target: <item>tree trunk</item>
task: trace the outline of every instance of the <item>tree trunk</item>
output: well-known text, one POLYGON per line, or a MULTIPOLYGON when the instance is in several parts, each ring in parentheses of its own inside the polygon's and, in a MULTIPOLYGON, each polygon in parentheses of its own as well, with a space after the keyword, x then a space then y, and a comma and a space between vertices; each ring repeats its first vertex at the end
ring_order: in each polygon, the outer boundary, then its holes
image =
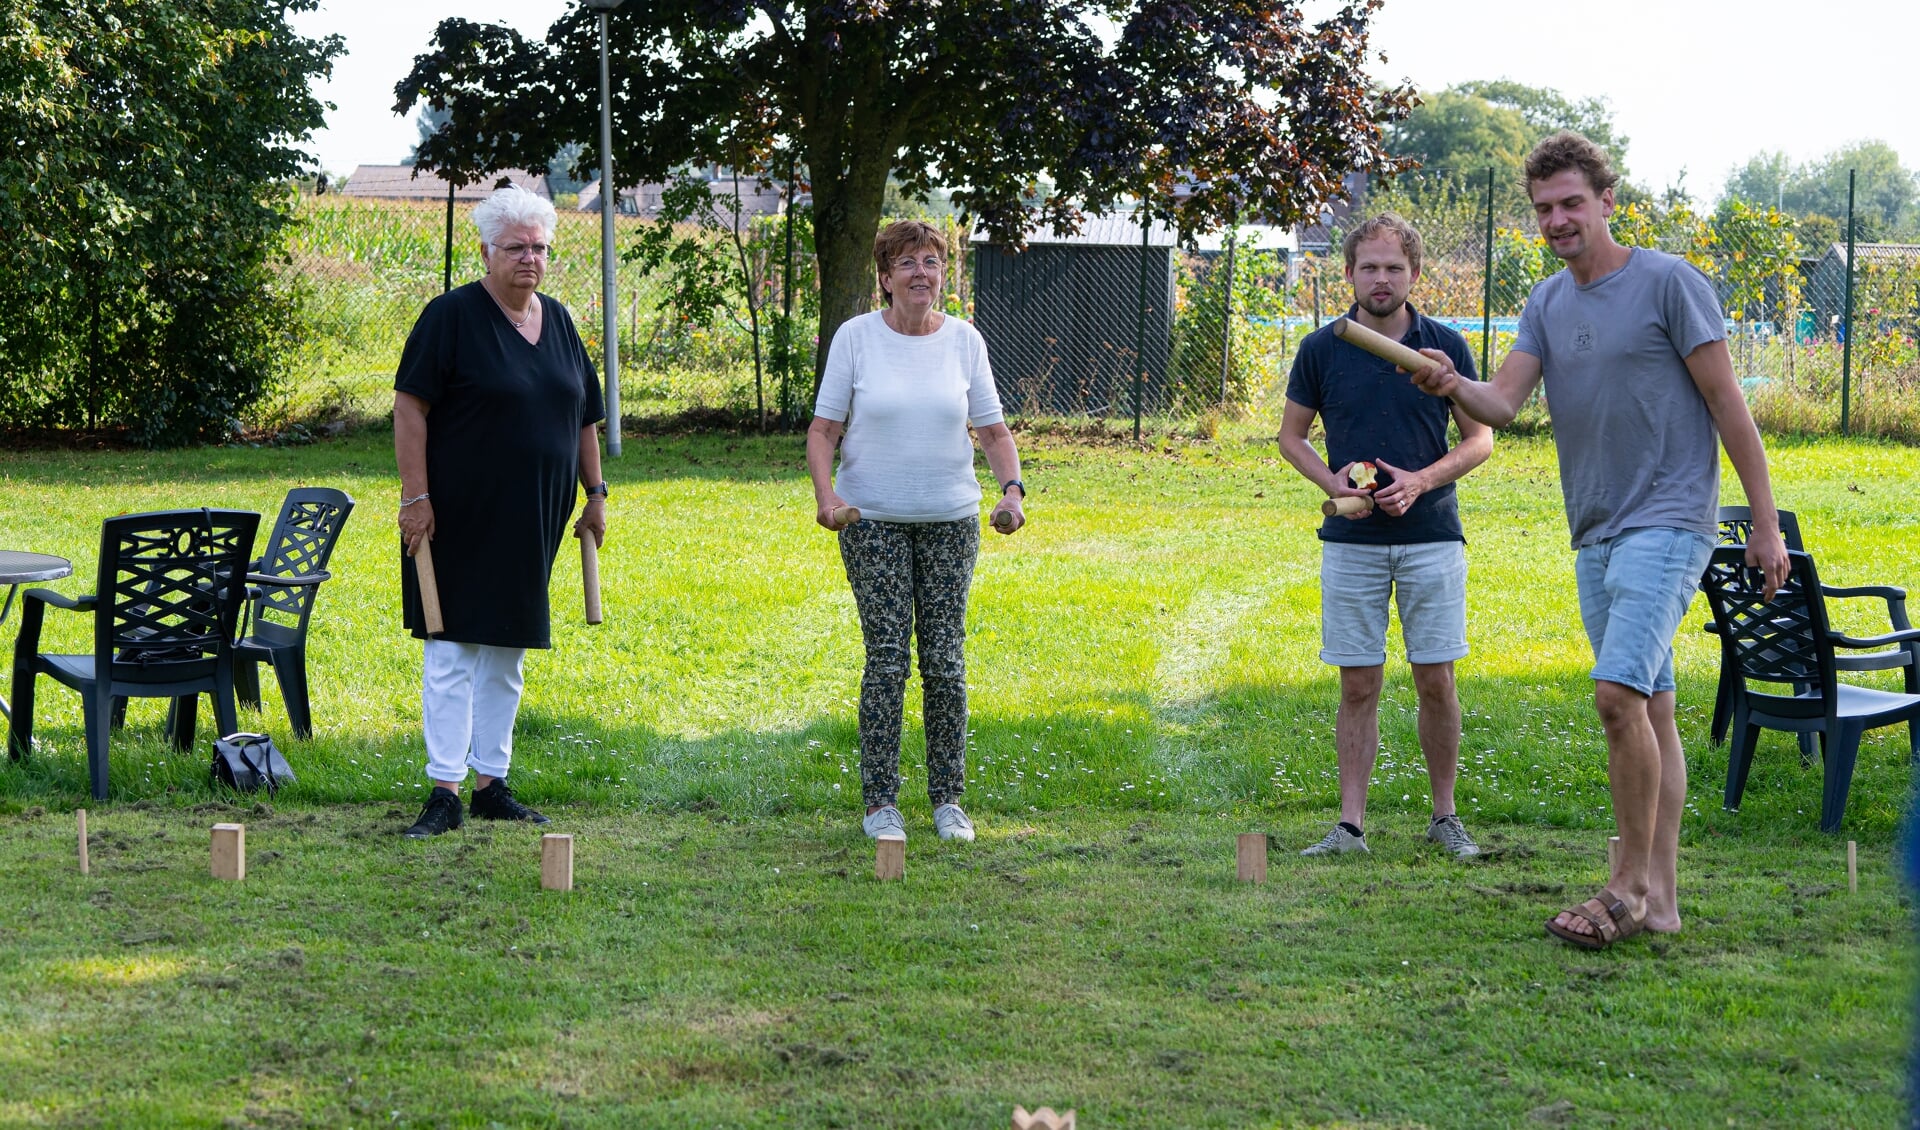
POLYGON ((858 158, 841 182, 816 181, 814 222, 820 297, 819 335, 814 357, 814 394, 816 398, 833 336, 844 322, 869 310, 876 283, 872 255, 882 211, 890 153, 878 152, 858 158))

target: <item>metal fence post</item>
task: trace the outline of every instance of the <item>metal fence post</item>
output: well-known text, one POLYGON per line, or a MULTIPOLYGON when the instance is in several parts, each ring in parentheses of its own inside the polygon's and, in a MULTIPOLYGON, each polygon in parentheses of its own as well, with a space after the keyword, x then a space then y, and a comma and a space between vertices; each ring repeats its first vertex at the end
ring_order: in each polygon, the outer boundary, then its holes
POLYGON ((606 455, 618 458, 622 453, 622 419, 616 288, 615 225, 619 202, 618 188, 613 178, 611 155, 611 95, 608 39, 611 7, 602 7, 599 12, 600 144, 600 197, 601 241, 604 410, 606 429, 606 455))
POLYGON ((1855 259, 1855 170, 1850 169, 1846 229, 1847 249, 1843 304, 1844 310, 1842 320, 1843 346, 1842 398, 1841 403, 1840 428, 1843 437, 1849 434, 1851 360, 1855 333, 1853 290, 1857 267, 1855 259))
POLYGON ((1148 280, 1151 213, 1145 208, 1143 200, 1140 213, 1142 230, 1138 302, 1136 324, 1136 351, 1133 388, 1133 439, 1138 444, 1141 434, 1142 396, 1144 374, 1144 344, 1148 280))
POLYGON ((451 178, 448 183, 448 191, 445 216, 443 282, 443 293, 450 291, 455 195, 455 186, 451 178))
POLYGON ((1221 389, 1220 405, 1223 412, 1227 409, 1229 398, 1229 377, 1231 365, 1232 339, 1232 323, 1235 246, 1237 238, 1237 212, 1227 234, 1224 259, 1221 389))
POLYGON ((1494 229, 1494 167, 1488 166, 1487 173, 1483 290, 1483 339, 1480 377, 1484 380, 1490 377, 1491 311, 1494 229))

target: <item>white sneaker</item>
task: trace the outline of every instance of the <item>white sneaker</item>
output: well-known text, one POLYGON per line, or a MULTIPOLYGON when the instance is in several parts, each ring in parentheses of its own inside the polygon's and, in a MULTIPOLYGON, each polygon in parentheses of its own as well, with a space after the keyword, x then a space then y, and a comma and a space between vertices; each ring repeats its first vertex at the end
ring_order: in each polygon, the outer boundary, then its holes
POLYGON ((971 821, 958 804, 948 803, 935 808, 933 815, 935 827, 939 838, 943 840, 959 840, 971 843, 975 838, 974 828, 971 821))
POLYGON ((1323 839, 1299 853, 1304 856, 1313 856, 1349 853, 1371 853, 1363 837, 1354 835, 1337 822, 1332 829, 1323 839))
POLYGON ((899 810, 894 805, 887 805, 865 816, 863 820, 863 829, 866 835, 871 838, 892 837, 905 838, 904 820, 899 810))

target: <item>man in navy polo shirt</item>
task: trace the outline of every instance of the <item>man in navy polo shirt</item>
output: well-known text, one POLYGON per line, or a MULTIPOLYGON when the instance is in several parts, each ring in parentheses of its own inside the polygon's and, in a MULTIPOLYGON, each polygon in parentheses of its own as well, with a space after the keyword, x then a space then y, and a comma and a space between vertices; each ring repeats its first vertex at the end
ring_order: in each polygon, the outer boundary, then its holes
MULTIPOLYGON (((1301 854, 1322 855, 1368 851, 1363 830, 1367 790, 1379 747, 1377 706, 1383 680, 1389 601, 1396 602, 1419 704, 1418 735, 1429 774, 1432 814, 1426 837, 1460 859, 1480 851, 1459 820, 1453 800, 1462 723, 1452 665, 1466 654, 1464 540, 1453 483, 1490 457, 1492 430, 1444 400, 1424 395, 1394 365, 1345 342, 1324 326, 1302 340, 1290 377, 1279 442, 1287 461, 1331 497, 1372 495, 1374 506, 1362 514, 1328 517, 1322 526, 1322 660, 1341 669, 1341 695, 1335 727, 1341 818, 1326 836, 1301 854), (1350 473, 1363 462, 1375 467, 1379 484, 1371 491, 1351 486, 1350 473), (1316 416, 1324 422, 1327 456, 1324 460, 1308 438, 1316 416), (1448 419, 1458 423, 1459 443, 1448 445, 1448 419)), ((1407 301, 1423 260, 1418 231, 1396 214, 1384 213, 1354 227, 1344 239, 1345 276, 1355 291, 1349 319, 1416 349, 1439 348, 1469 378, 1475 371, 1462 335, 1418 313, 1407 301)))

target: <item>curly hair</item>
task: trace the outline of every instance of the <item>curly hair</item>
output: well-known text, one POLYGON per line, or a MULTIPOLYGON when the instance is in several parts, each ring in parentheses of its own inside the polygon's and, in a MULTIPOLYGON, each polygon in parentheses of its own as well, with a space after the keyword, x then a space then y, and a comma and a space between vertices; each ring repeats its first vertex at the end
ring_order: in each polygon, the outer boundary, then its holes
MULTIPOLYGON (((874 258, 878 275, 886 275, 892 270, 892 261, 907 254, 916 254, 924 249, 933 249, 945 260, 951 252, 946 235, 932 224, 918 220, 898 220, 887 225, 878 233, 874 245, 874 258)), ((890 307, 893 296, 882 287, 883 302, 890 307)))
POLYGON ((1567 130, 1562 130, 1540 141, 1529 153, 1525 161, 1523 189, 1530 191, 1534 183, 1554 176, 1569 169, 1579 170, 1596 195, 1615 187, 1619 180, 1605 151, 1581 134, 1567 130))
POLYGON ((540 196, 516 185, 509 185, 493 192, 474 208, 472 216, 484 242, 490 247, 495 247, 502 233, 510 226, 537 225, 549 241, 553 238, 557 224, 557 213, 551 202, 540 196))
POLYGON ((1346 266, 1349 270, 1355 267, 1358 247, 1362 243, 1387 235, 1396 236, 1409 263, 1411 274, 1416 276, 1420 273, 1423 257, 1423 241, 1417 230, 1405 219, 1396 213, 1388 211, 1366 220, 1347 232, 1343 240, 1343 252, 1346 266))

